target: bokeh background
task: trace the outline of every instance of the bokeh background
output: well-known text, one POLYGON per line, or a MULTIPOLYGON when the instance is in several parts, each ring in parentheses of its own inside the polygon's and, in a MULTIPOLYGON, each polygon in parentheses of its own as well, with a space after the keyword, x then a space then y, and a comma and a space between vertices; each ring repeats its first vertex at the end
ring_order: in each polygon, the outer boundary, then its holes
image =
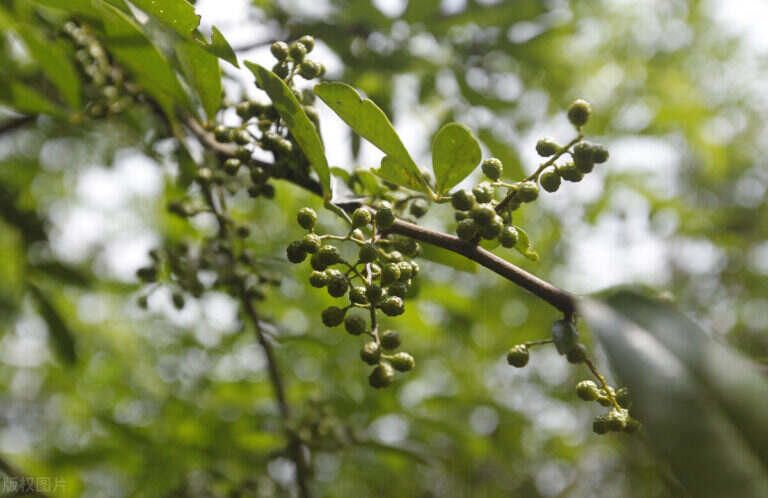
MULTIPOLYGON (((353 84, 386 110, 416 161, 428 165, 431 136, 448 120, 469 125, 488 154, 503 159, 506 179, 518 179, 538 166, 533 144, 544 135, 566 143, 572 132, 563 111, 575 97, 591 101, 594 113, 585 134, 609 147, 611 160, 585 179, 522 209, 516 222, 526 228, 542 260, 534 263, 508 252, 507 259, 569 291, 586 294, 623 284, 644 284, 666 294, 717 338, 768 364, 768 172, 764 150, 768 142, 768 40, 764 27, 768 6, 761 1, 495 0, 198 0, 204 33, 215 23, 242 58, 270 65, 269 43, 312 33, 318 41, 313 57, 327 65, 326 78, 353 84)), ((139 108, 129 116, 69 126, 46 116, 0 139, 0 456, 29 475, 63 479, 59 496, 292 496, 294 467, 287 457, 261 351, 252 335, 243 330, 236 303, 224 293, 210 290, 178 311, 171 304, 171 289, 159 285, 150 295, 148 312, 137 308, 135 299, 143 290, 134 272, 149 262, 148 251, 169 241, 193 240, 214 229, 213 219, 202 213, 187 223, 166 213, 166 203, 182 194, 174 180, 179 171, 167 142, 152 138, 159 121, 139 108), (63 324, 42 315, 26 288, 29 281, 47 290, 63 324)), ((423 261, 418 293, 403 316, 384 322, 400 332, 418 367, 386 391, 368 388, 367 367, 358 360, 359 340, 321 325, 319 312, 333 300, 307 285, 308 267, 288 265, 283 248, 302 234, 293 219, 301 205, 322 210, 318 200, 283 182, 274 201, 234 198, 234 215, 252 228, 251 244, 265 266, 282 278, 260 308, 270 319, 293 410, 316 431, 312 456, 318 495, 342 497, 679 496, 673 477, 640 437, 594 435, 590 423, 600 408, 577 401, 572 387, 589 373, 562 360, 553 349, 536 349, 527 369, 510 369, 503 356, 512 344, 547 337, 556 311, 482 268, 471 273, 423 261)), ((377 166, 382 153, 356 138, 328 108, 318 104, 330 164, 347 169, 377 166)), ((17 35, 4 28, 0 41, 1 80, 15 73, 31 79, 38 73, 17 35)), ((224 63, 228 99, 262 98, 249 75, 224 63)), ((425 218, 426 226, 451 231, 452 212, 438 205, 425 218)), ((29 14, 27 2, 2 0, 0 13, 29 14)), ((322 225, 337 226, 332 214, 321 212, 322 225)))

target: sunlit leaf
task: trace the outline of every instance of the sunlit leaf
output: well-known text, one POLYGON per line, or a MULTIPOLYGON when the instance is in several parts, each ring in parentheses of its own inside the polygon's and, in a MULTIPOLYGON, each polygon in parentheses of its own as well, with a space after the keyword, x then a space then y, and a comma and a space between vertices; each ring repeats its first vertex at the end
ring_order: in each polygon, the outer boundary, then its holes
POLYGON ((539 257, 538 253, 532 249, 532 246, 528 235, 520 226, 514 226, 518 233, 518 240, 514 248, 516 250, 521 254, 528 259, 532 261, 538 261, 539 257))
POLYGON ((432 160, 438 194, 444 194, 468 176, 478 165, 482 156, 482 152, 478 143, 468 128, 458 123, 449 123, 441 128, 436 134, 432 143, 432 160))
POLYGON ((222 89, 221 80, 221 70, 217 58, 204 50, 197 44, 181 40, 174 44, 175 51, 185 76, 197 93, 206 115, 209 120, 213 119, 221 104, 222 89))

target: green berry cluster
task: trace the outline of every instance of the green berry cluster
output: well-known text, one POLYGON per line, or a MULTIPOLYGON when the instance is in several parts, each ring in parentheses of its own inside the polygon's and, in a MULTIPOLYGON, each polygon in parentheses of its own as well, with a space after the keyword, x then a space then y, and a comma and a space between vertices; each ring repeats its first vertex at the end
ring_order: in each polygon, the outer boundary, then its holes
POLYGON ((594 401, 605 407, 610 407, 610 411, 594 418, 593 425, 593 431, 598 434, 605 434, 609 432, 620 432, 633 433, 639 428, 640 423, 629 415, 629 397, 627 387, 614 391, 613 387, 599 388, 592 380, 585 380, 578 383, 575 388, 577 396, 582 400, 590 402, 594 401))
POLYGON ((289 44, 283 41, 276 42, 271 45, 270 50, 272 54, 278 62, 273 66, 272 71, 281 78, 286 80, 290 80, 297 74, 303 78, 309 80, 316 78, 321 77, 325 74, 325 66, 318 62, 308 59, 307 56, 313 49, 315 45, 315 41, 312 36, 306 35, 301 37, 297 40, 289 44))
POLYGON ((536 151, 540 156, 549 158, 534 173, 522 180, 514 183, 502 182, 503 164, 498 158, 488 158, 481 163, 481 170, 487 179, 470 190, 457 190, 449 197, 454 210, 457 223, 456 231, 458 238, 476 243, 482 239, 489 240, 497 239, 502 246, 508 248, 515 247, 520 239, 520 228, 512 224, 512 213, 523 204, 536 201, 542 188, 548 192, 558 191, 562 179, 575 182, 580 181, 586 173, 592 172, 595 164, 606 162, 609 156, 608 152, 603 146, 591 143, 583 140, 582 127, 588 121, 591 111, 589 104, 582 100, 578 100, 569 107, 568 117, 579 133, 577 137, 563 147, 551 138, 542 138, 536 145, 536 151), (567 153, 572 159, 559 165, 555 162, 567 153), (506 189, 506 195, 499 200, 497 193, 498 188, 506 189))
POLYGON ((111 61, 107 53, 95 36, 87 27, 79 25, 73 22, 66 22, 63 27, 63 31, 73 42, 76 48, 75 57, 79 69, 85 75, 85 79, 89 84, 84 88, 88 98, 87 115, 93 118, 101 118, 122 113, 126 110, 135 102, 141 102, 145 99, 140 86, 126 79, 123 70, 117 65, 111 61))
POLYGON ((302 239, 290 243, 286 250, 287 259, 296 265, 308 259, 313 270, 309 278, 310 285, 317 288, 325 288, 330 296, 336 298, 348 297, 347 306, 330 306, 321 312, 322 323, 328 327, 336 327, 343 324, 348 333, 355 336, 368 335, 373 339, 363 345, 360 354, 362 360, 375 367, 369 377, 370 385, 376 388, 386 387, 392 382, 395 370, 405 372, 411 370, 415 364, 412 356, 404 352, 385 354, 382 350, 394 350, 400 345, 399 334, 389 331, 379 334, 377 316, 378 311, 392 318, 405 312, 405 297, 419 271, 418 264, 398 250, 392 248, 398 241, 382 237, 380 232, 390 227, 395 222, 395 214, 390 202, 382 201, 376 205, 375 211, 366 207, 360 207, 352 212, 350 218, 351 226, 349 232, 343 236, 317 233, 317 213, 307 206, 297 213, 297 223, 308 232, 302 239), (338 247, 330 242, 354 244, 357 256, 349 260, 344 257, 338 247), (366 310, 369 318, 355 312, 355 310, 366 310))

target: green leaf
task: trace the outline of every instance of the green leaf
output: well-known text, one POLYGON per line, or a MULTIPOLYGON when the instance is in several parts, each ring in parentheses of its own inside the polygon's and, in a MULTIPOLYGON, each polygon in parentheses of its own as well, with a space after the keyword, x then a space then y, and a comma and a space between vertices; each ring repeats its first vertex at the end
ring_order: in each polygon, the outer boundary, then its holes
POLYGON ((161 106, 167 116, 172 122, 176 122, 176 117, 173 110, 174 104, 194 112, 187 96, 170 65, 160 52, 147 38, 139 26, 123 12, 112 6, 102 2, 100 9, 102 19, 107 36, 105 42, 111 53, 134 77, 161 106))
POLYGON ((467 127, 457 123, 449 123, 442 127, 435 136, 432 145, 432 160, 438 196, 446 193, 470 174, 478 165, 483 155, 479 144, 467 127))
POLYGON ((67 114, 64 109, 60 107, 46 97, 30 87, 18 81, 11 80, 9 81, 0 81, 0 101, 17 111, 24 113, 55 115, 66 119, 67 114))
POLYGON ((385 113, 374 103, 369 99, 362 99, 358 92, 351 86, 340 82, 324 82, 315 86, 314 92, 357 133, 385 153, 390 158, 384 157, 378 174, 383 178, 403 186, 425 193, 429 192, 426 181, 397 134, 385 113))
POLYGON ((187 80, 196 91, 208 119, 212 120, 221 104, 222 89, 221 80, 221 69, 217 58, 204 50, 197 44, 181 40, 174 44, 175 51, 187 80))
POLYGON ((194 160, 190 154, 183 141, 179 141, 179 146, 176 151, 176 162, 178 165, 179 171, 176 183, 180 188, 185 189, 191 184, 197 171, 197 166, 194 160))
POLYGON ((323 144, 312 121, 307 116, 303 108, 285 82, 275 74, 259 65, 245 60, 245 65, 254 75, 259 85, 269 96, 289 130, 307 157, 312 167, 319 177, 326 199, 330 198, 331 189, 330 182, 330 171, 326 158, 323 144))
POLYGON ((200 23, 200 16, 195 13, 194 6, 184 0, 131 0, 134 5, 158 21, 171 29, 187 41, 195 43, 213 55, 227 61, 236 67, 239 67, 236 56, 230 45, 217 28, 213 27, 213 33, 212 42, 207 42, 201 33, 197 29, 200 23))
POLYGON ((40 65, 44 75, 57 89, 68 106, 77 110, 81 104, 81 83, 75 68, 62 48, 54 42, 45 38, 40 32, 30 25, 18 24, 13 28, 23 40, 31 55, 40 65))
POLYGON ((768 382, 752 362, 718 342, 671 306, 627 291, 621 291, 601 301, 587 300, 580 303, 579 310, 603 346, 617 375, 629 388, 633 398, 633 415, 643 423, 650 442, 661 456, 667 459, 676 476, 692 497, 740 496, 749 497, 768 496, 768 435, 764 429, 768 423, 768 382))
POLYGON ((532 261, 539 261, 539 254, 533 250, 528 234, 519 226, 515 226, 519 236, 517 244, 514 247, 515 250, 528 259, 532 261))
POLYGON ((562 355, 566 354, 574 348, 578 342, 578 334, 572 322, 565 320, 558 320, 553 323, 551 330, 551 335, 555 346, 559 354, 562 355))
POLYGON ((330 167, 330 173, 334 176, 341 178, 345 183, 349 183, 351 179, 350 173, 346 170, 340 167, 330 167))
POLYGON ((428 244, 423 244, 421 257, 427 260, 447 266, 462 271, 472 273, 476 272, 477 268, 477 264, 473 261, 446 249, 428 244))
POLYGON ((51 340, 56 351, 61 360, 68 364, 74 364, 77 358, 75 347, 75 341, 74 336, 65 322, 46 294, 40 288, 33 284, 29 283, 28 287, 34 300, 36 301, 42 317, 47 323, 51 340))
POLYGON ((366 193, 370 194, 377 195, 384 193, 384 189, 376 176, 372 172, 368 170, 359 169, 355 171, 356 175, 363 187, 366 193))

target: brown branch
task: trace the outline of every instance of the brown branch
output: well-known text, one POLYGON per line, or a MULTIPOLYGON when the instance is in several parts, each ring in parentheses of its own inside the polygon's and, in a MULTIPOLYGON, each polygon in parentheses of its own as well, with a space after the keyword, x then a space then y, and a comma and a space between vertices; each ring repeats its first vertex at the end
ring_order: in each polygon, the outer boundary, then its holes
POLYGON ((30 115, 28 116, 21 116, 10 119, 0 124, 0 134, 14 131, 35 121, 37 117, 36 115, 30 115))

